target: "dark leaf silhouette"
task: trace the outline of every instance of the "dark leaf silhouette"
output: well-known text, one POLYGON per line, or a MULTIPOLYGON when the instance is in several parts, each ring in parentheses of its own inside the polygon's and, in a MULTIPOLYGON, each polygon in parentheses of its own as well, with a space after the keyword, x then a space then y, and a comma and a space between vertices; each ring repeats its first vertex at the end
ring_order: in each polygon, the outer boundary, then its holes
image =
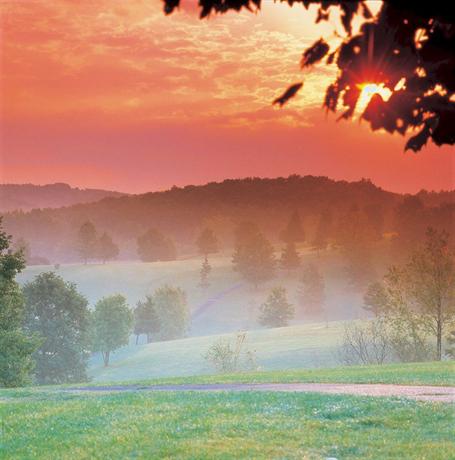
POLYGON ((301 61, 301 68, 309 66, 319 61, 326 55, 330 48, 328 44, 322 39, 320 39, 304 52, 301 61))
POLYGON ((280 97, 276 98, 273 102, 274 105, 278 103, 281 107, 282 106, 290 99, 295 96, 298 91, 302 88, 303 84, 304 83, 301 82, 294 84, 287 88, 287 89, 280 97))
MULTIPOLYGON (((430 138, 436 145, 455 144, 455 12, 451 1, 443 0, 434 0, 430 2, 413 2, 405 1, 383 2, 379 13, 373 17, 365 1, 321 0, 279 0, 292 6, 299 3, 307 9, 314 4, 318 8, 315 22, 329 21, 331 17, 330 12, 331 7, 339 7, 340 19, 346 34, 341 43, 327 58, 327 64, 337 65, 338 70, 336 79, 326 89, 323 105, 329 111, 344 110, 339 118, 348 119, 354 117, 358 96, 354 88, 363 83, 382 84, 394 93, 386 102, 378 96, 372 98, 362 116, 370 125, 373 130, 383 129, 390 133, 397 132, 403 136, 416 129, 421 131, 409 139, 406 148, 418 152, 430 138), (353 35, 352 24, 358 16, 365 20, 357 34, 353 35)), ((239 11, 243 8, 253 11, 260 9, 265 0, 199 0, 200 16, 205 17, 212 13, 225 13, 230 10, 239 11)), ((304 52, 301 63, 303 68, 320 61, 329 51, 329 46, 321 39, 304 52)), ((301 86, 293 85, 280 97, 273 103, 282 105, 299 90, 301 86)), ((167 15, 180 5, 180 0, 163 0, 167 15)))

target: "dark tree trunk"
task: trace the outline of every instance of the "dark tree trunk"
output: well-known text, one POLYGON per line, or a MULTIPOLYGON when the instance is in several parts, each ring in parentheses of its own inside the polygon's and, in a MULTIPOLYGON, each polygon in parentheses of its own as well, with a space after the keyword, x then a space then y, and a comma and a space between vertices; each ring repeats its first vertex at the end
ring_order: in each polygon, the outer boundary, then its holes
POLYGON ((139 338, 139 334, 137 334, 136 337, 136 345, 138 345, 139 338))
POLYGON ((108 367, 109 363, 110 353, 110 351, 105 351, 107 352, 102 352, 103 359, 104 363, 104 367, 108 367))
POLYGON ((437 354, 436 359, 439 361, 441 361, 442 357, 442 323, 440 319, 441 318, 438 318, 437 323, 437 354))

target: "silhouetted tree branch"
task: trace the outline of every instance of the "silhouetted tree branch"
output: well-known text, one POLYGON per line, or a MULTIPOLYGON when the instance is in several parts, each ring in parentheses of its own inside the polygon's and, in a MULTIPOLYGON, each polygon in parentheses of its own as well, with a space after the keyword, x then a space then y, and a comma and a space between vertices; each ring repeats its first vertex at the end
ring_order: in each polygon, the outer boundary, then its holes
MULTIPOLYGON (((319 5, 316 23, 328 20, 331 6, 339 7, 341 11, 341 21, 347 37, 333 50, 322 38, 304 51, 301 63, 302 69, 326 59, 327 64, 335 63, 338 68, 337 78, 327 87, 323 105, 327 111, 343 110, 340 118, 347 119, 352 118, 361 93, 361 84, 366 82, 382 84, 394 92, 386 102, 378 93, 374 95, 361 116, 375 130, 382 128, 391 133, 408 134, 413 130, 413 134, 407 141, 405 148, 417 152, 431 139, 437 146, 455 143, 455 15, 453 5, 447 0, 438 0, 422 2, 400 1, 384 2, 378 15, 374 18, 364 1, 315 0, 278 0, 292 6, 300 2, 307 9, 313 4, 319 5), (355 15, 361 15, 365 21, 357 34, 353 34, 352 26, 355 15)), ((200 18, 204 18, 214 13, 224 13, 231 10, 238 11, 244 8, 250 11, 259 11, 263 0, 199 0, 200 18)), ((295 95, 302 85, 298 83, 291 86, 273 102, 282 105, 295 95)), ((170 15, 180 4, 180 0, 163 0, 165 13, 170 15)))

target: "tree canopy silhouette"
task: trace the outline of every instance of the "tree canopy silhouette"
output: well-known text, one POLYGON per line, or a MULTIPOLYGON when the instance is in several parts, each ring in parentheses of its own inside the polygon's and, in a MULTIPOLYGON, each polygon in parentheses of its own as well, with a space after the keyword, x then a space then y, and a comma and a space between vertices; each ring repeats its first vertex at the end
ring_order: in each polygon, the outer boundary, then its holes
MULTIPOLYGON (((373 130, 384 129, 389 133, 412 134, 405 146, 406 150, 419 151, 430 139, 438 146, 455 143, 455 10, 451 2, 440 0, 417 2, 402 0, 384 2, 378 14, 374 17, 364 1, 316 0, 278 0, 290 5, 301 4, 307 9, 314 4, 318 5, 317 23, 329 20, 331 6, 339 7, 341 11, 340 17, 346 36, 334 50, 321 38, 303 52, 301 63, 302 69, 318 63, 325 58, 327 64, 335 64, 338 69, 337 77, 326 89, 323 105, 327 111, 333 112, 342 109, 339 119, 349 119, 353 117, 365 83, 380 85, 391 90, 391 96, 386 100, 379 94, 374 94, 361 115, 370 125, 373 130), (365 20, 358 33, 353 33, 353 20, 359 14, 365 20)), ((200 18, 204 18, 213 13, 225 13, 231 10, 239 11, 243 8, 253 12, 259 10, 264 0, 199 0, 200 18)), ((303 82, 293 84, 273 102, 282 106, 302 88, 303 82)), ((171 14, 180 4, 180 0, 163 0, 165 14, 171 14)))

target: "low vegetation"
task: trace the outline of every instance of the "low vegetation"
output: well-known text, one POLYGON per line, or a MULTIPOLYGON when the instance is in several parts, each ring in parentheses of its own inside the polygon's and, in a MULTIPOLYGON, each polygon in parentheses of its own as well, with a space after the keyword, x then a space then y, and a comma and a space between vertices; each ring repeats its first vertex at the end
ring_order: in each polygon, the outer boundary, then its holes
POLYGON ((140 458, 220 459, 251 458, 261 459, 280 458, 298 459, 307 458, 371 459, 412 458, 441 459, 450 458, 455 448, 454 424, 455 418, 452 406, 393 399, 329 395, 281 393, 202 393, 192 392, 83 394, 72 394, 57 392, 38 392, 23 390, 8 393, 0 392, 0 411, 2 436, 1 453, 4 458, 55 459, 55 452, 61 459, 80 458, 107 458, 111 459, 140 458))

